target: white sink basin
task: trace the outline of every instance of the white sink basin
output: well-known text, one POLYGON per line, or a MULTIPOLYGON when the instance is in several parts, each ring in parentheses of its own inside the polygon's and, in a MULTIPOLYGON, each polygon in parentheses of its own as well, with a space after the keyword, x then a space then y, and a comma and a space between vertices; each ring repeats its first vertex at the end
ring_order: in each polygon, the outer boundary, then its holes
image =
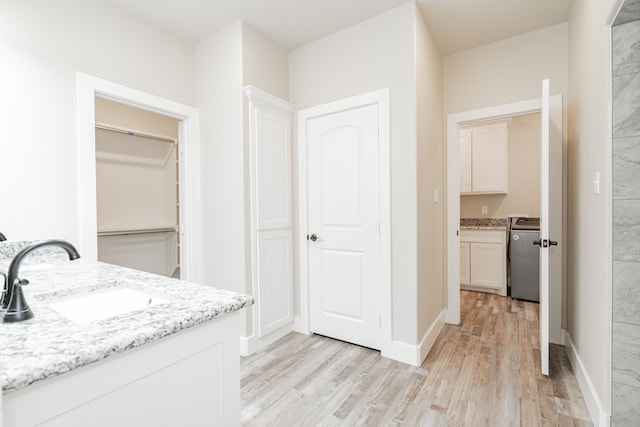
POLYGON ((166 303, 169 301, 142 292, 124 287, 118 287, 101 290, 58 300, 45 304, 50 308, 73 321, 80 324, 83 324, 120 315, 134 311, 149 308, 147 307, 166 303))

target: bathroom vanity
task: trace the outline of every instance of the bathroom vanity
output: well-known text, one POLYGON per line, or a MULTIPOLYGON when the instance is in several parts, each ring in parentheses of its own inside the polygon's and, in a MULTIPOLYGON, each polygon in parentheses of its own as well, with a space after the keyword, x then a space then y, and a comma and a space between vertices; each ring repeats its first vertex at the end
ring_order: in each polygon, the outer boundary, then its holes
MULTIPOLYGON (((25 260, 19 275, 31 282, 22 289, 35 317, 26 321, 0 324, 0 379, 3 391, 0 408, 0 426, 15 427, 36 425, 55 426, 86 425, 96 426, 131 425, 171 426, 176 425, 240 425, 239 309, 254 303, 250 296, 98 262, 80 259, 69 262, 65 253, 53 248, 47 248, 25 260)), ((2 242, 0 246, 0 269, 6 270, 12 256, 24 242, 2 242)))

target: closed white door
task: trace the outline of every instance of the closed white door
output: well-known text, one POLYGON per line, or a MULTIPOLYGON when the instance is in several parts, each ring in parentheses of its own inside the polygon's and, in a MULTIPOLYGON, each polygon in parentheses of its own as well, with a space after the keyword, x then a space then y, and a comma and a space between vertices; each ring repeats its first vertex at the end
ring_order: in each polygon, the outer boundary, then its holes
POLYGON ((540 225, 540 300, 539 308, 540 312, 540 342, 541 370, 544 375, 549 375, 549 342, 560 342, 560 337, 555 336, 561 322, 560 318, 561 308, 558 303, 561 299, 562 264, 562 251, 559 245, 558 240, 562 233, 562 126, 558 112, 562 107, 560 97, 549 98, 549 79, 542 81, 541 136, 541 202, 540 225), (555 325, 553 331, 550 325, 555 325))
POLYGON ((306 123, 308 224, 308 247, 310 331, 349 342, 376 349, 380 349, 380 242, 379 169, 378 104, 372 104, 353 108, 309 119, 306 123))

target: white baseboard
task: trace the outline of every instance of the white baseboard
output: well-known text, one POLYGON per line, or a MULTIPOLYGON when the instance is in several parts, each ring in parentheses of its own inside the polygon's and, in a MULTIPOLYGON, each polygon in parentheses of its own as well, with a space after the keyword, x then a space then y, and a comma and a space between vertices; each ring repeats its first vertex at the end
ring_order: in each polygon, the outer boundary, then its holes
POLYGON ((303 316, 294 316, 293 330, 296 332, 303 333, 301 334, 309 335, 310 334, 309 329, 309 323, 307 319, 302 317, 303 316))
POLYGON ((415 366, 420 366, 426 357, 429 351, 433 345, 444 325, 445 313, 443 309, 422 339, 419 345, 413 345, 404 343, 397 341, 391 341, 390 345, 385 347, 381 353, 382 356, 415 366))
POLYGON ((442 310, 441 312, 422 339, 420 345, 419 366, 424 361, 443 328, 445 324, 446 310, 442 310))
POLYGON ((256 335, 246 336, 240 336, 240 356, 248 356, 259 351, 286 335, 294 330, 292 322, 289 324, 285 325, 263 337, 257 337, 256 335))
POLYGON ((610 414, 604 410, 600 399, 597 394, 593 384, 587 371, 568 332, 565 330, 565 337, 564 341, 566 344, 567 353, 578 382, 593 423, 595 427, 610 427, 610 414))

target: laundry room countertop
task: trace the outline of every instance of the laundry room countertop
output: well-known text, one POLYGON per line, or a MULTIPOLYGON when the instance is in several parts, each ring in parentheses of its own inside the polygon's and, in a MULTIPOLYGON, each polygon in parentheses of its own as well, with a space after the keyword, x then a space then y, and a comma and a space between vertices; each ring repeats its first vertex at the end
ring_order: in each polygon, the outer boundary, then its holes
POLYGON ((460 218, 460 229, 471 230, 507 230, 507 218, 492 219, 494 218, 460 218))
MULTIPOLYGON (((99 262, 80 259, 69 261, 66 253, 58 247, 45 247, 28 254, 20 269, 20 277, 30 281, 22 290, 35 316, 30 320, 13 323, 0 323, 0 380, 4 394, 23 388, 38 381, 68 372, 195 326, 200 325, 253 304, 251 296, 99 262), (58 299, 110 288, 126 288, 162 299, 166 302, 123 314, 86 323, 76 323, 53 310, 48 304, 58 299)), ((6 272, 13 256, 30 242, 0 242, 0 271, 6 272)))

